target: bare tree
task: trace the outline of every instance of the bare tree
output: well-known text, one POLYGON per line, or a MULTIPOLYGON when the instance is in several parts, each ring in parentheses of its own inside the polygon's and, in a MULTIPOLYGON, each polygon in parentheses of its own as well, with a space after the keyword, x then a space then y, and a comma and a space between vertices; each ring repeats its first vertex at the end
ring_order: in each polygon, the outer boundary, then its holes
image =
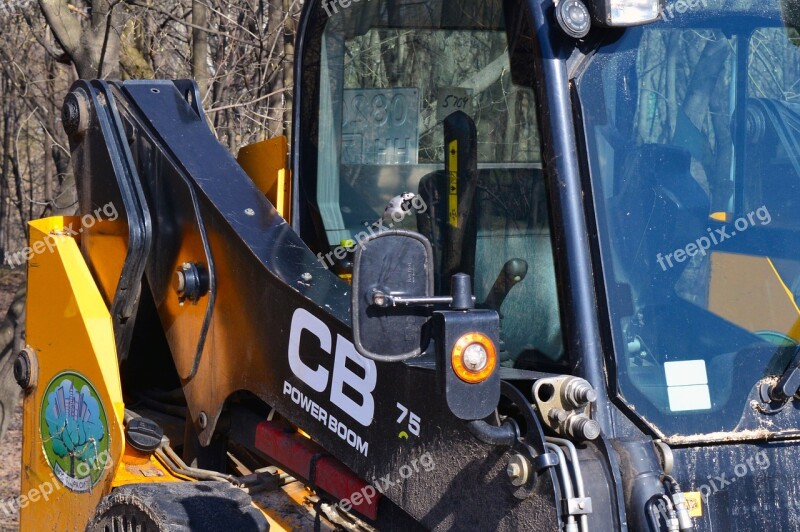
MULTIPOLYGON (((73 214, 77 204, 68 143, 60 122, 61 104, 70 86, 77 79, 195 78, 202 90, 203 103, 221 141, 235 153, 242 146, 273 135, 288 134, 291 114, 292 71, 294 30, 302 0, 52 0, 39 0, 37 4, 23 3, 12 9, 0 10, 0 146, 0 267, 24 268, 27 224, 32 219, 55 214, 73 214)), ((12 410, 17 385, 11 386, 7 371, 16 354, 11 338, 23 339, 20 318, 0 325, 0 409, 12 410), (17 330, 7 335, 11 322, 17 330)), ((24 294, 15 299, 15 305, 24 304, 24 294)), ((6 423, 0 416, 0 437, 6 423)))
POLYGON ((65 0, 40 0, 39 4, 43 14, 60 45, 75 66, 79 77, 83 79, 104 78, 118 78, 120 74, 119 63, 121 41, 120 37, 124 22, 123 10, 124 4, 119 0, 92 0, 85 11, 76 8, 65 0))

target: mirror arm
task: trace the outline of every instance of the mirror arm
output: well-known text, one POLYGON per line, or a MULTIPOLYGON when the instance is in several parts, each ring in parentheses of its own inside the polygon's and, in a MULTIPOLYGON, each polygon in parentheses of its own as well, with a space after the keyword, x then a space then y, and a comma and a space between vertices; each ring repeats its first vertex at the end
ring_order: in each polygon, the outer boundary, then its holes
POLYGON ((472 295, 471 288, 471 280, 469 275, 461 273, 454 275, 451 282, 451 296, 440 296, 408 297, 395 293, 387 293, 374 287, 371 292, 371 304, 382 308, 386 308, 396 306, 426 306, 447 304, 454 310, 467 310, 475 308, 476 297, 472 295))
MULTIPOLYGON (((421 306, 444 305, 452 305, 454 300, 451 296, 427 297, 406 297, 394 294, 386 294, 378 290, 374 290, 373 295, 372 303, 379 307, 386 308, 396 306, 421 306)), ((476 298, 472 295, 473 306, 476 298)))
POLYGON ((408 297, 392 294, 385 294, 376 290, 373 294, 373 304, 380 307, 403 306, 426 306, 444 304, 452 304, 453 298, 448 296, 436 297, 408 297))

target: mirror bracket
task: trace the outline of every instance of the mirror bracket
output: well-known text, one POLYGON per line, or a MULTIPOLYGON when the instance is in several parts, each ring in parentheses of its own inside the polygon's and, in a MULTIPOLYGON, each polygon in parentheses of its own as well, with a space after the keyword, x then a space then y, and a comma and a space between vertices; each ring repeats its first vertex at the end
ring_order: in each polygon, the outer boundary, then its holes
POLYGON ((496 409, 500 399, 500 380, 499 371, 496 367, 489 377, 479 382, 468 383, 459 378, 453 368, 452 359, 455 347, 462 337, 478 332, 489 338, 495 345, 499 345, 499 317, 496 311, 479 309, 466 311, 436 311, 433 317, 433 336, 436 343, 436 369, 440 386, 450 411, 459 419, 469 421, 484 419, 491 415, 496 409))
POLYGON ((372 288, 370 302, 377 307, 386 308, 398 306, 420 306, 449 305, 451 310, 469 310, 475 308, 476 299, 471 290, 471 280, 469 275, 460 273, 453 276, 451 286, 451 296, 407 296, 403 293, 387 292, 377 288, 372 288))

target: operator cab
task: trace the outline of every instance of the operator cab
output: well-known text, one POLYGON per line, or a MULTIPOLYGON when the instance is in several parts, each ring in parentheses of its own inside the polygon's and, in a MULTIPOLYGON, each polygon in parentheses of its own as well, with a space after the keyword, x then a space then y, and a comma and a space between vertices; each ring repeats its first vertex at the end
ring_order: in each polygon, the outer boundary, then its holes
POLYGON ((432 242, 436 267, 434 275, 437 296, 449 293, 450 275, 460 272, 471 275, 478 307, 497 309, 501 317, 501 361, 507 366, 564 372, 567 365, 564 354, 545 179, 543 174, 532 78, 532 32, 520 2, 483 1, 424 3, 400 0, 387 2, 363 2, 344 8, 318 9, 312 33, 320 36, 304 49, 300 118, 301 152, 297 162, 303 180, 299 208, 301 234, 324 265, 346 279, 350 274, 352 250, 372 234, 394 228, 419 232, 432 242), (444 169, 453 152, 445 143, 443 121, 459 111, 475 126, 477 170, 473 183, 455 183, 444 169), (383 216, 387 204, 409 192, 405 214, 383 216), (460 232, 457 244, 445 242, 449 226, 460 232))
POLYGON ((581 104, 610 325, 619 395, 632 413, 672 442, 683 443, 685 435, 745 433, 761 427, 766 415, 771 415, 771 431, 795 430, 798 411, 769 404, 770 387, 789 365, 800 341, 800 262, 797 251, 799 214, 800 164, 798 157, 800 114, 795 92, 800 76, 797 31, 786 27, 780 3, 776 0, 745 6, 701 6, 641 28, 629 29, 620 38, 603 43, 576 78, 577 94, 581 104))
MULTIPOLYGON (((796 28, 787 29, 780 1, 752 7, 720 8, 701 6, 622 33, 597 33, 570 65, 583 166, 585 212, 593 229, 584 237, 590 244, 606 366, 612 396, 640 426, 667 437, 712 432, 747 431, 758 425, 761 412, 748 406, 754 401, 769 411, 757 389, 787 368, 800 340, 800 262, 796 258, 799 112, 796 96, 799 56, 796 28)), ((299 144, 294 163, 301 180, 294 224, 324 265, 346 279, 353 246, 384 227, 417 231, 431 241, 434 251, 436 295, 446 295, 454 272, 470 274, 478 306, 497 310, 501 318, 501 359, 504 366, 572 374, 579 360, 567 360, 563 340, 547 181, 544 177, 534 91, 534 33, 525 3, 516 1, 417 2, 389 0, 312 11, 300 75, 299 144), (443 120, 461 111, 474 126, 477 139, 475 180, 469 187, 450 181, 443 120), (386 205, 410 192, 408 215, 392 219, 384 217, 386 205), (456 245, 444 238, 453 225, 462 233, 456 245), (502 282, 510 270, 516 282, 502 282), (452 193, 460 210, 454 217, 452 193)), ((566 271, 565 254, 558 261, 566 271)))

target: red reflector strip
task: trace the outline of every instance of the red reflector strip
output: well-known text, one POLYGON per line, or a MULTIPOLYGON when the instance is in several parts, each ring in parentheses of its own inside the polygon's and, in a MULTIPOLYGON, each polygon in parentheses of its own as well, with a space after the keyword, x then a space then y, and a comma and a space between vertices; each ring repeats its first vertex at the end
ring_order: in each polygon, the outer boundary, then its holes
POLYGON ((382 496, 374 488, 366 491, 366 495, 375 492, 375 497, 367 498, 363 489, 369 485, 338 460, 326 454, 324 449, 314 442, 296 433, 287 432, 277 423, 264 421, 257 426, 255 436, 255 447, 294 474, 306 480, 311 480, 311 461, 317 456, 315 468, 314 483, 317 487, 333 496, 338 500, 346 499, 352 503, 351 497, 358 493, 361 502, 357 505, 353 503, 353 509, 371 520, 377 520, 378 502, 382 496))

